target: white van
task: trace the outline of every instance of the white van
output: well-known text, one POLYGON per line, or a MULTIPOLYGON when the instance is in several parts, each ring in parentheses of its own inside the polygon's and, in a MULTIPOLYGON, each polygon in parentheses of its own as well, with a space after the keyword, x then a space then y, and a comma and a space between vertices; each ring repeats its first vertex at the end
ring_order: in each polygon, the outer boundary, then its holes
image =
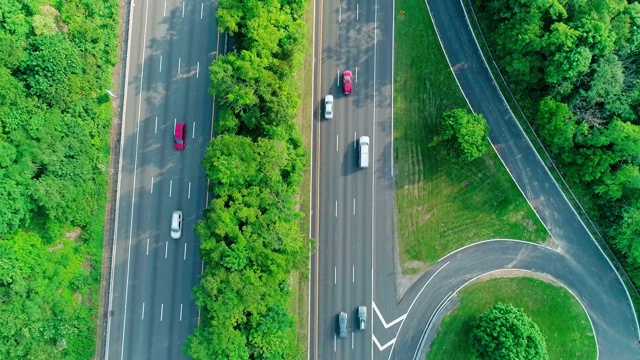
POLYGON ((367 168, 369 165, 369 137, 365 136, 361 136, 359 139, 359 160, 360 168, 367 168))

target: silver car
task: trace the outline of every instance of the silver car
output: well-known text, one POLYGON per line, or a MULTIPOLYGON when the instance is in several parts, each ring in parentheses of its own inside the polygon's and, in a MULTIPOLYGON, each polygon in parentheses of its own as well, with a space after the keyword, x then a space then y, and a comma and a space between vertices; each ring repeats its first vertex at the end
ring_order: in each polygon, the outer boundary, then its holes
POLYGON ((182 230, 182 218, 183 216, 182 211, 176 210, 178 211, 173 211, 171 221, 171 238, 174 239, 180 239, 182 230))
POLYGON ((325 116, 326 119, 332 119, 333 117, 333 96, 331 95, 326 95, 325 98, 324 102, 325 116))
POLYGON ((338 316, 338 334, 340 338, 346 338, 347 336, 347 316, 346 312, 341 312, 338 316))

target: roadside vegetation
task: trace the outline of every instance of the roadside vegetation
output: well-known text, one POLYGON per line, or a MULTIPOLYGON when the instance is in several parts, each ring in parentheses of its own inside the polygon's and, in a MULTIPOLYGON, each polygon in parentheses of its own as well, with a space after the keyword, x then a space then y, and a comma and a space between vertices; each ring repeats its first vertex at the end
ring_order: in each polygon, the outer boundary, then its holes
POLYGON ((461 290, 458 294, 459 301, 451 313, 446 316, 440 326, 426 358, 430 360, 469 360, 480 359, 473 346, 472 335, 477 321, 481 315, 500 302, 522 310, 538 328, 544 339, 549 359, 578 359, 593 360, 597 358, 596 343, 590 323, 585 312, 576 299, 566 289, 533 278, 521 277, 519 278, 498 278, 471 284, 461 290))
POLYGON ((636 287, 640 285, 640 2, 623 0, 524 2, 474 0, 473 4, 491 51, 527 117, 573 190, 606 236, 636 287))
POLYGON ((112 89, 111 73, 117 60, 118 0, 92 1, 68 0, 62 2, 23 0, 0 2, 0 330, 0 359, 89 359, 94 356, 97 312, 101 270, 102 243, 109 160, 109 139, 112 111, 110 99, 104 89, 112 89))
MULTIPOLYGON (((301 96, 301 100, 296 120, 305 149, 311 149, 311 123, 310 118, 314 105, 312 96, 313 92, 312 77, 308 76, 313 72, 314 55, 312 50, 313 42, 313 26, 307 25, 303 60, 301 70, 296 72, 296 82, 301 96)), ((309 280, 308 267, 302 271, 293 269, 292 278, 292 295, 290 305, 291 314, 296 317, 297 338, 305 353, 308 353, 309 319, 309 280)), ((310 167, 306 167, 299 191, 299 208, 302 213, 300 224, 301 234, 306 235, 310 233, 310 214, 309 210, 311 201, 311 176, 310 167)), ((305 24, 313 24, 314 18, 313 6, 308 6, 305 10, 303 20, 305 24)), ((309 245, 311 253, 315 252, 313 239, 310 239, 309 245)), ((306 158, 308 164, 310 159, 306 158)))
POLYGON ((498 238, 517 239, 539 243, 546 242, 548 234, 518 189, 491 147, 482 156, 470 162, 463 162, 449 155, 447 143, 439 137, 444 112, 468 108, 444 56, 423 0, 398 0, 396 4, 394 92, 394 139, 396 198, 398 217, 397 228, 400 244, 401 259, 405 273, 414 273, 424 269, 448 253, 468 244, 487 239, 498 238))
POLYGON ((212 82, 211 93, 215 94, 218 117, 216 136, 208 147, 203 163, 210 181, 213 198, 196 230, 201 240, 200 250, 205 266, 199 285, 194 290, 196 301, 202 311, 201 323, 183 345, 187 355, 195 359, 303 359, 304 354, 296 333, 296 320, 290 312, 292 283, 301 274, 305 276, 308 265, 308 239, 300 233, 299 192, 307 162, 307 155, 296 121, 300 100, 295 74, 302 65, 306 28, 301 20, 307 4, 305 0, 291 1, 270 0, 258 2, 238 2, 234 0, 223 0, 218 3, 217 17, 220 31, 229 33, 237 46, 235 51, 217 58, 210 68, 212 82))

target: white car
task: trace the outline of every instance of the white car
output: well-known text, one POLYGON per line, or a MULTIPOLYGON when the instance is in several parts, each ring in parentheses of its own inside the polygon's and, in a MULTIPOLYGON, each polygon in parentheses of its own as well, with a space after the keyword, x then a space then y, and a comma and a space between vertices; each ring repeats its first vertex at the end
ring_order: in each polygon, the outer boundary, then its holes
POLYGON ((182 230, 182 218, 183 216, 182 211, 173 211, 171 221, 171 238, 174 239, 180 239, 182 230))
POLYGON ((333 117, 333 96, 331 95, 326 95, 324 101, 325 118, 328 119, 332 119, 333 117))

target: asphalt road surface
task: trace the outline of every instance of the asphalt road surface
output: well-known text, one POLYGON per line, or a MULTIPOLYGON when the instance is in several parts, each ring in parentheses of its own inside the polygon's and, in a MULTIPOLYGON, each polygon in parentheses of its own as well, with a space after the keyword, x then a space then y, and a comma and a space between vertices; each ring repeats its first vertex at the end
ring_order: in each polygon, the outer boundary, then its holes
MULTIPOLYGON (((392 2, 368 2, 327 0, 316 2, 316 14, 314 52, 316 63, 314 75, 317 107, 313 115, 314 124, 313 207, 316 221, 312 222, 312 237, 317 238, 317 252, 312 258, 311 321, 309 359, 364 359, 373 357, 372 331, 372 304, 374 260, 373 244, 376 236, 380 236, 392 245, 393 183, 391 176, 391 162, 392 56, 392 2), (359 169, 357 138, 367 135, 370 139, 370 163, 367 169, 359 169), (348 314, 348 336, 344 339, 337 337, 337 316, 342 310, 348 314), (334 95, 334 117, 330 120, 324 120, 322 100, 326 94, 334 95), (350 69, 354 75, 352 95, 343 95, 342 73, 350 69), (367 305, 367 328, 363 332, 357 328, 357 307, 367 305), (380 207, 382 211, 377 211, 375 201, 391 201, 380 207), (383 229, 387 234, 379 233, 378 228, 383 229)), ((392 274, 393 263, 386 262, 381 268, 387 265, 392 274)))
POLYGON ((131 7, 130 38, 125 92, 119 187, 116 208, 116 222, 105 354, 106 359, 183 359, 182 346, 186 338, 198 324, 198 309, 191 297, 192 288, 197 284, 203 265, 199 253, 199 240, 193 230, 195 222, 200 218, 207 201, 207 181, 201 161, 212 133, 212 98, 207 91, 209 86, 208 67, 216 55, 218 38, 213 1, 186 2, 171 0, 167 1, 136 1, 131 7), (178 241, 170 238, 170 221, 173 210, 181 210, 184 216, 182 236, 178 241), (187 126, 186 148, 183 152, 175 150, 173 144, 175 122, 185 122, 187 126))
POLYGON ((460 2, 453 0, 429 0, 429 8, 449 62, 472 109, 485 116, 492 128, 490 135, 491 142, 519 187, 558 244, 557 249, 511 240, 493 240, 475 244, 450 254, 431 268, 405 293, 397 293, 394 266, 394 198, 392 137, 393 3, 369 3, 325 1, 316 3, 314 58, 316 62, 314 83, 317 108, 313 115, 314 124, 312 205, 313 217, 311 235, 317 239, 317 251, 312 260, 310 359, 415 359, 421 354, 426 339, 438 330, 436 319, 445 315, 443 309, 461 287, 480 276, 493 276, 500 272, 534 273, 566 287, 577 297, 589 315, 594 328, 601 359, 640 359, 638 324, 627 293, 617 274, 560 191, 508 108, 494 83, 475 42, 460 2), (356 138, 366 134, 372 139, 371 168, 358 170, 356 138), (341 96, 341 74, 348 68, 357 76, 353 95, 341 96), (350 319, 347 339, 336 338, 337 314, 346 310, 350 319), (323 120, 321 99, 329 93, 335 96, 334 119, 323 120), (356 331, 356 309, 360 304, 368 307, 368 326, 365 332, 356 331))
POLYGON ((510 241, 492 241, 476 244, 451 254, 434 266, 405 296, 395 311, 407 317, 398 328, 393 359, 414 359, 425 335, 432 331, 433 320, 440 315, 443 305, 451 299, 452 293, 475 277, 488 273, 517 270, 536 272, 566 287, 573 292, 587 312, 594 328, 600 359, 639 359, 640 355, 638 324, 628 295, 618 275, 561 192, 505 103, 486 66, 467 22, 467 18, 459 1, 430 0, 428 4, 436 28, 450 65, 470 106, 475 112, 483 114, 491 126, 490 141, 520 189, 558 244, 559 249, 555 250, 536 245, 510 241))

